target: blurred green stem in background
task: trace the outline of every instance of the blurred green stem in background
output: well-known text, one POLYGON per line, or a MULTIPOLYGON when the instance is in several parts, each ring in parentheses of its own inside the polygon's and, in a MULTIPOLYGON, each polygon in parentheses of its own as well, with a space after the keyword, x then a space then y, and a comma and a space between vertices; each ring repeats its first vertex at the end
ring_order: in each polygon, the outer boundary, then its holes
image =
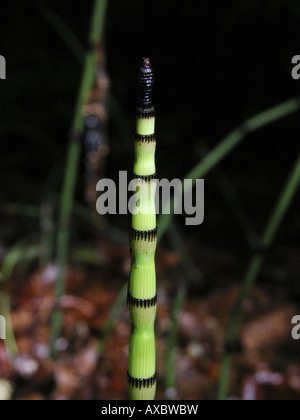
POLYGON ((245 276, 240 294, 233 310, 225 343, 225 350, 221 368, 218 396, 218 400, 226 400, 228 396, 228 391, 230 379, 230 373, 233 354, 242 320, 243 308, 244 304, 250 293, 253 286, 254 285, 261 270, 265 259, 265 252, 269 249, 272 244, 284 218, 300 185, 300 154, 297 162, 284 189, 267 225, 260 243, 260 249, 256 252, 251 261, 245 276))
POLYGON ((181 228, 178 222, 173 218, 168 234, 169 241, 174 250, 179 254, 182 266, 186 275, 188 279, 195 287, 199 287, 204 286, 204 278, 202 273, 196 264, 193 258, 186 242, 186 239, 183 232, 181 232, 181 228))
MULTIPOLYGON (((179 334, 179 324, 181 315, 185 304, 188 287, 188 282, 186 281, 177 286, 173 303, 171 315, 171 324, 168 336, 166 360, 165 381, 165 392, 167 399, 172 400, 176 399, 176 383, 177 379, 176 372, 176 358, 179 334)), ((169 230, 168 231, 168 237, 173 248, 180 256, 182 266, 189 282, 199 289, 204 286, 204 278, 202 273, 197 266, 192 257, 189 250, 183 233, 181 233, 180 227, 175 218, 173 219, 169 230)))
POLYGON ((184 305, 186 298, 187 291, 186 287, 183 283, 177 291, 176 296, 174 300, 172 310, 171 327, 169 332, 166 359, 165 386, 165 392, 167 399, 172 400, 176 399, 176 360, 177 348, 179 332, 179 324, 180 318, 184 305))
MULTIPOLYGON (((0 278, 0 314, 6 318, 6 334, 5 347, 12 363, 18 355, 18 349, 13 329, 11 318, 11 300, 6 288, 7 284, 14 272, 14 271, 18 265, 25 265, 31 262, 35 259, 39 258, 40 254, 40 247, 31 244, 23 240, 18 243, 8 251, 1 265, 0 278)), ((33 216, 33 207, 30 212, 31 213, 30 217, 33 216)))
MULTIPOLYGON (((223 139, 216 148, 212 151, 190 172, 186 175, 185 179, 192 179, 194 183, 205 176, 213 169, 249 134, 295 112, 300 110, 300 100, 296 98, 288 101, 263 112, 249 119, 223 139)), ((161 239, 169 228, 172 219, 174 215, 174 211, 171 211, 171 213, 166 215, 161 215, 158 224, 159 229, 158 238, 161 239)), ((172 201, 171 209, 174 209, 174 201, 172 201)))
POLYGON ((24 204, 22 203, 17 203, 14 202, 10 203, 4 203, 0 205, 0 214, 6 214, 12 216, 19 216, 39 219, 40 212, 39 208, 37 206, 24 204))
POLYGON ((232 210, 236 220, 237 221, 250 249, 254 252, 259 243, 260 239, 259 235, 246 210, 240 201, 238 195, 235 190, 229 178, 222 172, 216 171, 216 181, 220 191, 222 195, 232 210))
POLYGON ((96 0, 94 7, 89 40, 91 49, 86 54, 85 65, 74 116, 71 132, 71 136, 67 158, 62 196, 56 251, 56 257, 57 273, 55 285, 55 297, 57 306, 52 315, 51 328, 51 337, 50 346, 52 358, 56 358, 56 343, 61 334, 63 316, 59 306, 59 301, 65 291, 65 277, 70 235, 70 222, 73 205, 81 148, 80 138, 83 133, 85 125, 85 117, 83 113, 83 106, 87 103, 96 75, 96 65, 97 59, 96 48, 100 43, 103 36, 106 11, 108 0, 96 0))

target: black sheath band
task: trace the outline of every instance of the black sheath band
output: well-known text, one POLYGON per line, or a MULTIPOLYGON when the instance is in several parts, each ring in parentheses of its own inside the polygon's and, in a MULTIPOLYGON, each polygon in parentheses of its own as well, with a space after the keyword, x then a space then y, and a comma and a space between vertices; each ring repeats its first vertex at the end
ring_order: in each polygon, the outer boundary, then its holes
POLYGON ((157 236, 158 230, 157 228, 153 230, 147 231, 139 231, 132 228, 131 230, 132 236, 134 240, 145 240, 152 241, 156 240, 157 236))
POLYGON ((156 141, 155 134, 149 135, 143 135, 135 134, 134 136, 134 140, 138 142, 150 143, 154 143, 156 141))
POLYGON ((154 298, 150 299, 139 299, 132 297, 130 293, 128 293, 127 302, 128 305, 132 305, 137 307, 138 308, 144 308, 146 309, 155 306, 157 303, 157 294, 154 298))
POLYGON ((127 375, 128 379, 128 384, 131 386, 139 389, 144 388, 149 388, 156 384, 157 375, 155 374, 153 377, 145 379, 140 379, 132 377, 128 371, 127 375))
POLYGON ((134 174, 134 177, 138 180, 144 181, 144 182, 148 183, 153 180, 158 178, 156 173, 152 175, 143 176, 141 175, 134 174))

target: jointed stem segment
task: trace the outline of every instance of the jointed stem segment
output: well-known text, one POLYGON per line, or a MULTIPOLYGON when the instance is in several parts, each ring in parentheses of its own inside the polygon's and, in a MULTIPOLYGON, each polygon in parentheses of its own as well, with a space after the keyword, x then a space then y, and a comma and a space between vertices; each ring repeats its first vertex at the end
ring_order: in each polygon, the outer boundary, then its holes
POLYGON ((59 221, 59 226, 57 238, 56 257, 56 262, 57 270, 55 282, 55 298, 58 304, 53 313, 51 323, 51 328, 50 351, 53 359, 57 358, 57 353, 56 344, 61 335, 63 316, 62 312, 59 307, 59 301, 65 292, 65 279, 70 237, 70 224, 76 186, 78 169, 80 160, 81 146, 80 138, 84 130, 85 117, 83 113, 83 106, 86 105, 89 95, 94 83, 97 58, 97 53, 96 49, 100 42, 102 37, 107 0, 95 0, 94 6, 93 17, 90 32, 90 43, 92 48, 87 52, 85 62, 83 75, 80 87, 71 130, 71 135, 66 165, 65 172, 59 221))
POLYGON ((155 202, 156 184, 155 151, 156 147, 155 134, 155 111, 151 101, 153 82, 153 73, 150 67, 150 61, 146 59, 140 73, 141 95, 137 112, 137 132, 135 138, 135 149, 136 159, 134 167, 134 174, 136 181, 136 186, 140 191, 140 199, 136 204, 133 212, 131 237, 132 263, 128 295, 128 302, 132 326, 129 354, 128 385, 129 395, 132 400, 153 400, 156 392, 156 367, 154 325, 155 321, 157 300, 156 289, 155 254, 157 242, 157 236, 155 202))
POLYGON ((256 252, 251 261, 246 273, 238 299, 233 309, 225 344, 225 353, 222 361, 218 395, 218 400, 226 400, 228 396, 229 388, 231 366, 238 337, 239 332, 243 317, 243 310, 244 304, 250 293, 257 279, 265 261, 265 253, 271 246, 279 229, 296 194, 299 190, 300 182, 300 155, 299 155, 294 168, 268 222, 260 243, 260 249, 256 252))

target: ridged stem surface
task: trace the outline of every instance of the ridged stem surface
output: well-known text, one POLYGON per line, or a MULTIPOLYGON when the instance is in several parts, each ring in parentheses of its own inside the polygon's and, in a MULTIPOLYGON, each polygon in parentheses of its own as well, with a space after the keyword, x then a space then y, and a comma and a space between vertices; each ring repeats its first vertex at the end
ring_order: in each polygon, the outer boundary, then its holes
POLYGON ((153 82, 153 74, 148 60, 144 60, 144 64, 140 73, 141 95, 137 112, 137 130, 135 138, 135 161, 134 170, 136 199, 133 209, 131 237, 131 248, 132 262, 130 280, 128 290, 128 302, 132 327, 129 351, 128 386, 129 397, 133 400, 154 400, 156 390, 156 364, 154 327, 157 301, 156 289, 155 255, 157 240, 156 218, 155 205, 156 184, 155 151, 156 147, 155 134, 155 114, 151 101, 153 82))

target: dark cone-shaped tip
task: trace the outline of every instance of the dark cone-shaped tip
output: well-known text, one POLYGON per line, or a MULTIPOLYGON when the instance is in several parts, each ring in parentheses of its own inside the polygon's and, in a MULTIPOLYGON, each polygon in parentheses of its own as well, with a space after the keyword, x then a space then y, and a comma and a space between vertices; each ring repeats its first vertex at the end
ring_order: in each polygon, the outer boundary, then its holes
POLYGON ((139 102, 141 108, 148 109, 152 107, 152 96, 154 81, 154 75, 151 66, 150 59, 148 58, 144 58, 143 61, 143 65, 140 70, 140 74, 139 78, 140 84, 140 98, 139 102))

